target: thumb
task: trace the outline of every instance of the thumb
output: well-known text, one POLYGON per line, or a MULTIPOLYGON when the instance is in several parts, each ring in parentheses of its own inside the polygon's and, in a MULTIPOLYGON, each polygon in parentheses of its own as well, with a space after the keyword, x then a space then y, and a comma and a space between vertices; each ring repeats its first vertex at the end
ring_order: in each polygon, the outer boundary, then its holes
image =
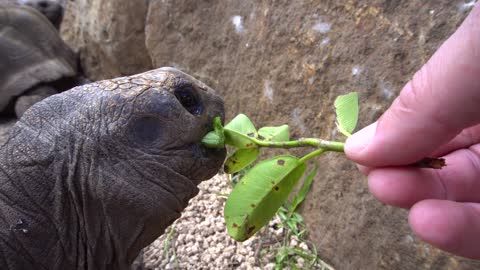
POLYGON ((409 164, 427 156, 440 146, 450 140, 463 129, 480 122, 480 5, 477 4, 458 30, 450 37, 402 90, 391 106, 381 117, 377 122, 361 130, 348 139, 345 146, 345 151, 348 157, 360 164, 372 167, 409 164))

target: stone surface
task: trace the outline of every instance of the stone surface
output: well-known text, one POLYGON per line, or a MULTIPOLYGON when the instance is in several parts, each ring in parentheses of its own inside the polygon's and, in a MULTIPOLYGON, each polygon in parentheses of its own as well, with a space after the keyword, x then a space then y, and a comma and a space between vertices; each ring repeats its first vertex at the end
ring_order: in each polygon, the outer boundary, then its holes
POLYGON ((61 28, 61 34, 70 46, 80 54, 81 64, 87 77, 93 80, 97 80, 101 78, 110 78, 139 73, 152 68, 151 61, 145 46, 145 36, 144 32, 148 1, 135 1, 111 0, 107 1, 87 0, 78 0, 76 1, 69 1, 61 28))
MULTIPOLYGON (((70 18, 63 26, 64 37, 81 53, 83 68, 92 79, 112 77, 160 66, 174 66, 194 75, 222 93, 225 97, 228 119, 241 112, 248 114, 258 126, 284 124, 290 124, 294 137, 307 136, 341 139, 336 133, 332 105, 335 96, 354 90, 359 92, 361 100, 361 127, 374 121, 387 107, 412 75, 459 25, 470 9, 473 1, 422 0, 402 1, 380 0, 303 1, 231 0, 162 0, 140 1, 116 0, 77 0, 70 3, 65 17, 70 18)), ((340 269, 480 269, 480 263, 446 254, 419 241, 408 227, 406 211, 384 206, 374 200, 368 192, 365 178, 341 154, 329 154, 321 159, 320 172, 303 210, 310 228, 312 240, 318 245, 320 257, 340 269)))

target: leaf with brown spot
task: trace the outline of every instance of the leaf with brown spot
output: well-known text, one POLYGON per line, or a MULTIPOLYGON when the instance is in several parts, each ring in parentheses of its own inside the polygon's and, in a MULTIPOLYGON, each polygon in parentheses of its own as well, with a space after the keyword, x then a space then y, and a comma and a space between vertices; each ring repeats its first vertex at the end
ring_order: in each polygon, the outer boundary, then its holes
POLYGON ((274 142, 289 141, 290 137, 289 125, 281 125, 283 126, 269 127, 263 127, 258 130, 258 136, 263 138, 263 140, 272 141, 274 142))
POLYGON ((255 226, 250 226, 252 227, 248 227, 247 231, 247 235, 251 235, 249 236, 253 235, 254 229, 255 231, 255 226))
POLYGON ((267 224, 287 198, 305 171, 306 167, 305 162, 300 162, 298 158, 290 155, 281 155, 261 162, 251 169, 246 174, 240 181, 241 185, 237 184, 226 201, 224 211, 224 215, 229 235, 237 241, 243 241, 249 238, 265 225, 267 224), (278 166, 280 159, 284 162, 284 166, 278 166), (234 228, 232 224, 239 224, 239 229, 234 228))
POLYGON ((259 154, 259 148, 255 147, 256 148, 239 149, 235 151, 232 155, 228 157, 224 165, 224 171, 229 174, 232 174, 238 172, 246 167, 256 160, 259 154))
POLYGON ((256 147, 256 144, 252 140, 258 137, 257 132, 253 124, 247 116, 243 114, 239 114, 226 125, 224 126, 225 144, 231 145, 237 148, 242 149, 247 148, 256 147))

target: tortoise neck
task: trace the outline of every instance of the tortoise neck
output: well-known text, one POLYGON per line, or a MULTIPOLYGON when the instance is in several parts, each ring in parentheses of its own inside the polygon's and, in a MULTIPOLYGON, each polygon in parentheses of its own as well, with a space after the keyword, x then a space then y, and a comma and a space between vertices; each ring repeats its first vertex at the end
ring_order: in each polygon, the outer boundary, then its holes
POLYGON ((8 265, 12 269, 38 269, 38 265, 55 266, 57 268, 72 269, 81 257, 85 257, 85 251, 79 244, 82 240, 82 235, 78 233, 72 235, 72 231, 78 231, 81 225, 75 212, 70 209, 72 194, 66 192, 67 186, 59 181, 63 165, 55 163, 56 156, 50 154, 45 144, 33 139, 28 140, 21 134, 13 134, 7 143, 0 148, 0 193, 1 231, 0 250, 5 254, 14 251, 15 256, 6 256, 9 260, 8 265), (61 260, 57 258, 68 258, 71 260, 61 260), (72 254, 80 257, 76 259, 72 254), (75 236, 73 239, 67 235, 75 236))
MULTIPOLYGON (((101 204, 92 191, 96 188, 88 178, 99 173, 92 168, 99 168, 94 164, 95 158, 85 162, 81 143, 61 144, 44 140, 31 138, 27 139, 20 133, 12 136, 0 149, 0 234, 0 250, 8 260, 9 269, 41 269, 40 265, 45 265, 45 269, 128 269, 127 263, 118 262, 117 249, 114 245, 115 235, 109 233, 107 224, 112 224, 105 216, 101 204), (101 257, 103 261, 92 261, 101 257), (12 256, 6 254, 17 254, 12 256)), ((0 261, 0 269, 4 268, 0 261)))

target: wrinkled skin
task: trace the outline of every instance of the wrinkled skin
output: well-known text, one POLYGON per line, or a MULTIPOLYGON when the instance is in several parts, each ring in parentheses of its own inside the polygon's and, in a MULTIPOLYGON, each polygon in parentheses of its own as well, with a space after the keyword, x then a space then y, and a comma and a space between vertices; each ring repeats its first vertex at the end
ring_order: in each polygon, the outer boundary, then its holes
POLYGON ((206 149, 200 145, 201 138, 210 131, 214 116, 224 116, 223 101, 213 90, 188 75, 171 68, 163 68, 133 76, 104 81, 78 87, 50 97, 32 106, 16 124, 9 139, 0 149, 0 265, 0 269, 128 269, 140 250, 162 234, 165 228, 178 218, 190 199, 198 193, 197 184, 213 176, 221 166, 225 157, 225 150, 206 149))

